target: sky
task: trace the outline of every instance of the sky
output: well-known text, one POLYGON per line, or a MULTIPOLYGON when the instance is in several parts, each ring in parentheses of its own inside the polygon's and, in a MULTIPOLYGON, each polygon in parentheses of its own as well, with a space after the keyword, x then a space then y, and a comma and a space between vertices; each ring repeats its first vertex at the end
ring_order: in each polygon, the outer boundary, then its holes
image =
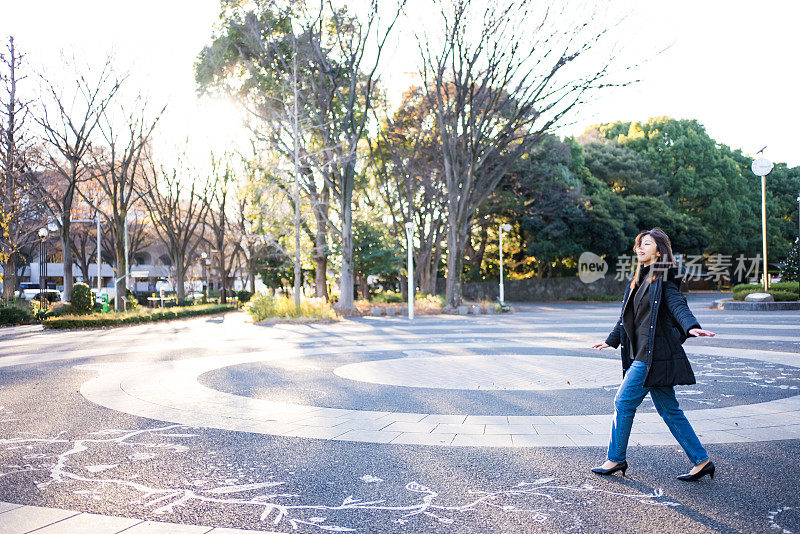
MULTIPOLYGON (((800 37, 796 24, 800 17, 800 3, 796 0, 672 0, 668 2, 609 0, 610 20, 624 18, 614 37, 627 57, 647 60, 633 74, 641 81, 631 86, 605 91, 571 118, 572 122, 558 130, 559 135, 579 135, 590 124, 620 120, 643 121, 651 117, 665 116, 699 120, 715 140, 751 155, 766 145, 765 156, 774 161, 800 166, 800 70, 796 68, 800 37)), ((86 65, 100 65, 107 54, 112 53, 118 70, 130 72, 129 85, 140 90, 158 107, 167 103, 167 111, 159 127, 159 144, 167 150, 192 144, 194 157, 203 158, 208 146, 218 151, 242 145, 247 136, 241 127, 241 111, 232 102, 197 98, 192 65, 203 46, 209 43, 218 19, 218 0, 141 0, 137 2, 115 2, 92 0, 26 0, 5 5, 0 22, 0 40, 13 34, 17 47, 26 53, 30 67, 57 83, 64 75, 64 54, 73 55, 86 65)), ((412 78, 418 60, 411 30, 419 19, 430 18, 430 4, 424 0, 409 0, 409 18, 400 25, 380 68, 389 93, 399 95, 412 78)), ((30 77, 31 86, 39 82, 30 77)))

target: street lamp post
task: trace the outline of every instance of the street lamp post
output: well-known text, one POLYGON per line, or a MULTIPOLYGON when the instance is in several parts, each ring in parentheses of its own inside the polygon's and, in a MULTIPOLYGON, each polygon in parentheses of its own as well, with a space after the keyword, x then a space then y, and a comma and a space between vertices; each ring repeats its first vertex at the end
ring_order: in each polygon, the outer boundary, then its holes
POLYGON ((772 162, 762 157, 753 161, 751 167, 752 172, 757 176, 761 176, 762 196, 762 237, 763 259, 763 272, 762 276, 763 280, 764 292, 766 293, 769 288, 769 278, 767 270, 767 244, 766 221, 766 175, 770 173, 773 167, 772 162))
POLYGON ((205 277, 205 282, 206 282, 204 290, 204 299, 208 302, 209 278, 209 274, 208 263, 209 265, 208 255, 206 252, 202 252, 201 255, 205 277))
POLYGON ((125 281, 126 295, 129 285, 129 280, 128 280, 130 272, 129 257, 129 239, 128 222, 128 218, 127 213, 125 213, 124 226, 124 243, 125 265, 125 273, 126 277, 125 281))
POLYGON ((47 310, 47 304, 46 291, 47 287, 46 283, 47 273, 47 265, 46 242, 49 232, 47 228, 41 228, 38 232, 40 239, 40 257, 39 268, 40 310, 47 310))
POLYGON ((511 230, 511 224, 506 223, 499 226, 499 248, 500 270, 499 297, 501 305, 505 304, 504 291, 504 279, 503 256, 503 233, 511 230))
POLYGON ((408 221, 405 225, 407 241, 407 246, 408 296, 408 316, 409 320, 414 320, 414 295, 415 291, 413 261, 413 234, 414 224, 408 221))
POLYGON ((102 276, 101 265, 102 261, 101 252, 101 224, 99 214, 96 215, 97 233, 97 280, 98 298, 100 297, 100 293, 102 289, 102 276))

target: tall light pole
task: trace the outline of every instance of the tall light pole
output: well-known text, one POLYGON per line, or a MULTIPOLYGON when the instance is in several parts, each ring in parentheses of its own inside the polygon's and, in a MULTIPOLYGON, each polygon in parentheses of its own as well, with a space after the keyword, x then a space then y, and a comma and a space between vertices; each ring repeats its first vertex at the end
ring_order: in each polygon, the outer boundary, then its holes
POLYGON ((414 320, 414 295, 415 291, 413 261, 413 234, 414 226, 413 222, 406 222, 405 226, 407 241, 407 246, 408 296, 408 316, 409 320, 414 320))
POLYGON ((205 278, 206 285, 205 283, 204 297, 206 301, 208 300, 209 280, 209 272, 208 263, 209 265, 208 254, 202 251, 201 256, 205 278))
POLYGON ((102 288, 101 253, 101 224, 99 214, 96 214, 97 234, 97 279, 98 299, 100 296, 100 292, 102 288))
POLYGON ((126 211, 124 222, 124 243, 125 265, 125 277, 126 298, 127 296, 127 290, 129 286, 129 243, 128 220, 128 215, 126 211))
POLYGON ((42 228, 37 232, 40 239, 40 257, 39 268, 40 310, 47 310, 47 297, 46 292, 47 286, 46 282, 47 274, 47 265, 46 242, 49 232, 47 228, 42 228))
POLYGON ((511 230, 511 224, 506 223, 499 226, 499 248, 500 270, 499 296, 501 305, 505 303, 504 292, 504 278, 503 255, 503 233, 511 230))
MULTIPOLYGON (((757 176, 761 176, 762 196, 762 237, 763 259, 763 280, 764 292, 767 292, 769 287, 769 278, 767 270, 767 243, 766 220, 766 175, 770 173, 773 168, 773 163, 765 158, 762 157, 753 161, 751 167, 752 172, 757 176)), ((758 152, 763 152, 763 149, 758 152)))

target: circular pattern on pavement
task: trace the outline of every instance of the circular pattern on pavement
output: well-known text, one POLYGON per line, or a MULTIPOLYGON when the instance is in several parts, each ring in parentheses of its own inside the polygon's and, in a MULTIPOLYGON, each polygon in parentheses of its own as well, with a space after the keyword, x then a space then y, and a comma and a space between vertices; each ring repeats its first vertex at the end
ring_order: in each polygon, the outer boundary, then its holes
MULTIPOLYGON (((308 368, 308 361, 323 361, 333 355, 401 351, 418 356, 432 345, 400 339, 380 344, 341 339, 338 345, 320 342, 315 350, 300 350, 290 345, 273 347, 268 352, 231 354, 193 358, 185 360, 122 364, 97 364, 82 367, 100 371, 100 376, 82 385, 81 393, 92 402, 130 414, 184 424, 239 431, 307 438, 399 444, 512 447, 547 446, 606 446, 610 424, 609 406, 598 406, 594 415, 490 415, 478 413, 450 413, 440 407, 434 413, 343 409, 245 397, 208 388, 199 383, 198 378, 205 373, 235 366, 263 363, 288 368, 308 368)), ((687 415, 704 443, 725 443, 800 438, 800 396, 794 395, 762 403, 686 411, 687 415)), ((587 340, 574 337, 568 340, 530 342, 506 341, 446 343, 441 348, 464 354, 517 349, 526 344, 529 350, 557 344, 559 349, 586 351, 587 340)), ((738 360, 756 360, 800 368, 796 353, 746 350, 721 347, 687 346, 688 353, 725 356, 738 360)), ((631 445, 672 445, 674 440, 657 413, 637 414, 631 445)), ((563 356, 577 362, 593 359, 563 356)), ((616 359, 606 358, 608 365, 619 365, 616 359)))
POLYGON ((602 358, 591 358, 570 356, 532 355, 480 355, 409 357, 353 363, 336 368, 333 372, 340 377, 356 381, 398 386, 472 390, 522 390, 539 391, 610 386, 619 384, 621 380, 620 365, 618 361, 602 358))

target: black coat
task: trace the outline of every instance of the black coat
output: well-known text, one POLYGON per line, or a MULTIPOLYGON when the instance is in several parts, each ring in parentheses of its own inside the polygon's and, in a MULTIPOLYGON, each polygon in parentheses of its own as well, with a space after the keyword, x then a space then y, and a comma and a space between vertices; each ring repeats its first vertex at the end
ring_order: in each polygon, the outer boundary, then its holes
MULTIPOLYGON (((680 284, 682 277, 675 268, 670 268, 663 278, 659 277, 651 283, 649 290, 650 312, 650 325, 638 325, 639 329, 649 327, 647 354, 648 373, 644 387, 658 387, 695 384, 695 376, 681 343, 690 335, 689 330, 700 327, 699 323, 690 310, 680 291, 680 284)), ((605 342, 615 348, 620 347, 623 370, 623 376, 632 363, 634 356, 631 352, 631 343, 623 325, 623 314, 631 293, 629 285, 625 293, 619 320, 605 342)))

